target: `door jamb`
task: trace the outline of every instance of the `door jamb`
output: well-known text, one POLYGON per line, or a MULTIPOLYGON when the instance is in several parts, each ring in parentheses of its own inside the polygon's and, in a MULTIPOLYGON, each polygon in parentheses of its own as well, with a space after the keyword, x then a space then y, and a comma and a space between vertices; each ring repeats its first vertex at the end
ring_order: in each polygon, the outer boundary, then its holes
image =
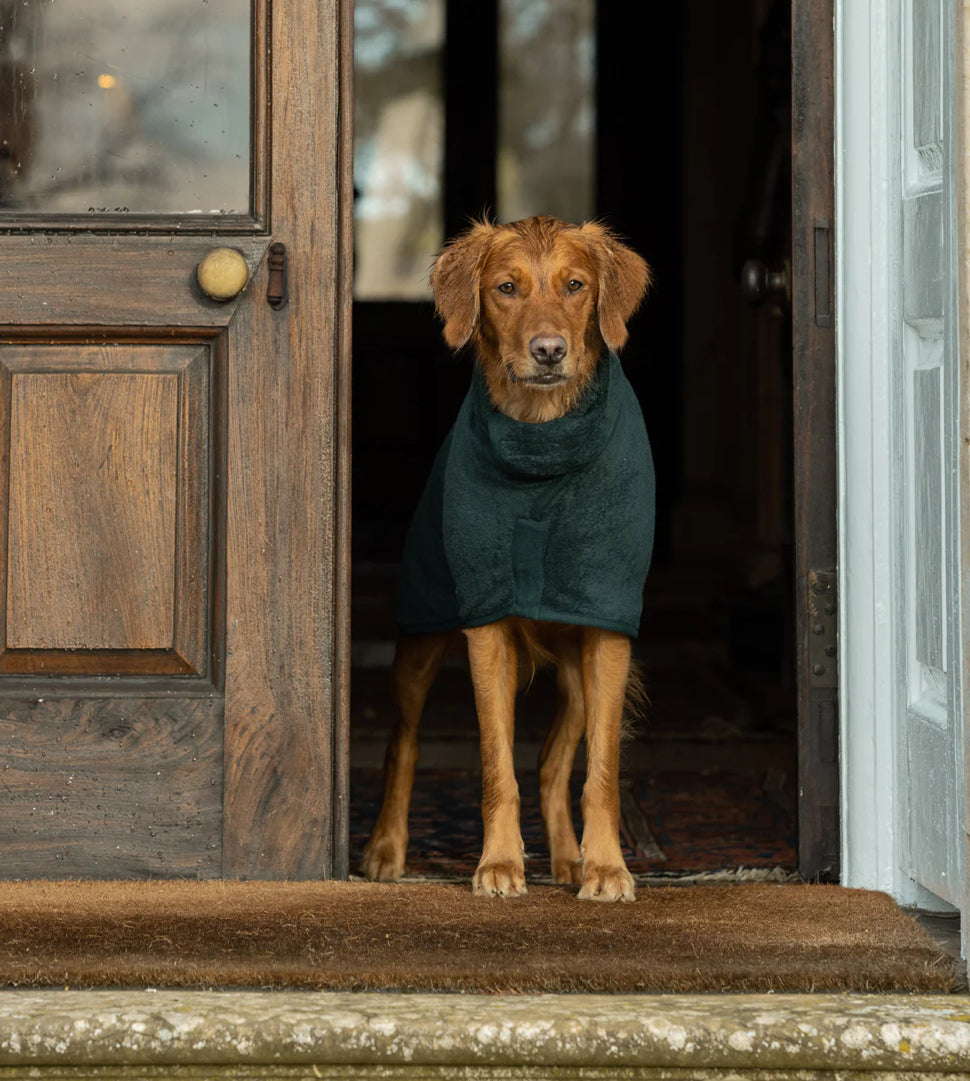
POLYGON ((338 200, 337 277, 333 287, 337 290, 335 360, 336 471, 335 482, 336 500, 334 524, 333 702, 334 706, 332 759, 333 763, 332 824, 332 878, 345 879, 349 877, 350 723, 351 665, 351 525, 352 315, 354 221, 353 217, 354 81, 354 39, 353 0, 337 0, 340 62, 336 183, 338 200))
MULTIPOLYGON (((967 239, 970 234, 970 170, 965 166, 970 142, 970 18, 963 2, 955 3, 955 44, 954 83, 956 92, 954 134, 956 217, 955 238, 958 246, 957 267, 957 347, 959 351, 959 383, 961 400, 959 482, 960 498, 959 517, 960 539, 958 572, 961 581, 963 598, 970 598, 970 392, 970 354, 964 336, 970 326, 970 268, 967 239)), ((970 896, 970 783, 970 744, 968 722, 970 715, 970 679, 964 677, 962 685, 963 747, 963 840, 964 896, 970 896)), ((970 612, 965 605, 962 614, 961 644, 963 658, 970 657, 970 612)), ((970 958, 970 917, 962 919, 962 956, 970 958)))

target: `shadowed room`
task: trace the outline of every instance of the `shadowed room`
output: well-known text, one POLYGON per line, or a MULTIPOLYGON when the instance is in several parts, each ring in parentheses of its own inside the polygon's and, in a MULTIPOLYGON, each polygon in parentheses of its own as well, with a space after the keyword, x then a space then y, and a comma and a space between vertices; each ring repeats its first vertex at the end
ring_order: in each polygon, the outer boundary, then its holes
MULTIPOLYGON (((633 322, 621 360, 644 413, 657 471, 657 535, 635 655, 644 672, 648 699, 624 744, 621 800, 624 853, 634 875, 678 877, 745 868, 755 876, 785 876, 796 868, 796 758, 792 579, 791 318, 783 278, 790 252, 790 16, 787 2, 753 0, 725 9, 696 4, 633 8, 608 0, 505 0, 473 5, 436 0, 413 4, 361 0, 356 15, 354 376, 353 669, 351 772, 351 867, 353 871, 380 804, 382 751, 393 720, 389 671, 395 635, 393 597, 406 528, 438 447, 451 425, 469 383, 471 358, 449 353, 427 284, 430 265, 443 243, 481 214, 504 222, 542 213, 577 222, 600 218, 624 236, 652 267, 655 282, 633 322)), ((422 722, 406 875, 470 877, 481 843, 478 731, 467 667, 458 659, 437 678, 422 722)), ((541 670, 517 701, 515 751, 529 879, 549 875, 539 815, 536 764, 554 706, 554 678, 541 670)), ((581 751, 572 780, 576 815, 584 765, 581 751)))

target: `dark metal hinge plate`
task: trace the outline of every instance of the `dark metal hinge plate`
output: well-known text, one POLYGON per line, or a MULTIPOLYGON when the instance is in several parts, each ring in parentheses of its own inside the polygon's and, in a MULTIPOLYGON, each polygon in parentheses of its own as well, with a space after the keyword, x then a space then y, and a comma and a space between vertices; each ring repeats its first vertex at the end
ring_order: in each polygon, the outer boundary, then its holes
POLYGON ((808 578, 808 626, 809 686, 814 689, 838 688, 838 636, 837 573, 833 570, 810 570, 808 578))

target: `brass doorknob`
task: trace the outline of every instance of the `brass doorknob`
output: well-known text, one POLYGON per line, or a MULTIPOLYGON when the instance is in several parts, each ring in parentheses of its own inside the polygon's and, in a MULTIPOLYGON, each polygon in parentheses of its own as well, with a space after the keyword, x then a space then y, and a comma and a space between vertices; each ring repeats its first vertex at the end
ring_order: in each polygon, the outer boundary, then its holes
POLYGON ((249 276, 249 268, 243 255, 239 250, 228 248, 217 248, 209 252, 198 265, 196 273, 198 282, 202 292, 212 299, 220 301, 227 301, 238 295, 246 286, 249 276))

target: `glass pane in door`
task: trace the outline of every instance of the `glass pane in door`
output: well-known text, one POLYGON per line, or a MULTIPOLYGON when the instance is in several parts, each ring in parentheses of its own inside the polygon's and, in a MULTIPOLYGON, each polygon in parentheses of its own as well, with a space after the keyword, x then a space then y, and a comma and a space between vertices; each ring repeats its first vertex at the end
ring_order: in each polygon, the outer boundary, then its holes
POLYGON ((251 0, 0 0, 0 211, 73 215, 124 214, 247 214, 251 212, 250 112, 251 0))

